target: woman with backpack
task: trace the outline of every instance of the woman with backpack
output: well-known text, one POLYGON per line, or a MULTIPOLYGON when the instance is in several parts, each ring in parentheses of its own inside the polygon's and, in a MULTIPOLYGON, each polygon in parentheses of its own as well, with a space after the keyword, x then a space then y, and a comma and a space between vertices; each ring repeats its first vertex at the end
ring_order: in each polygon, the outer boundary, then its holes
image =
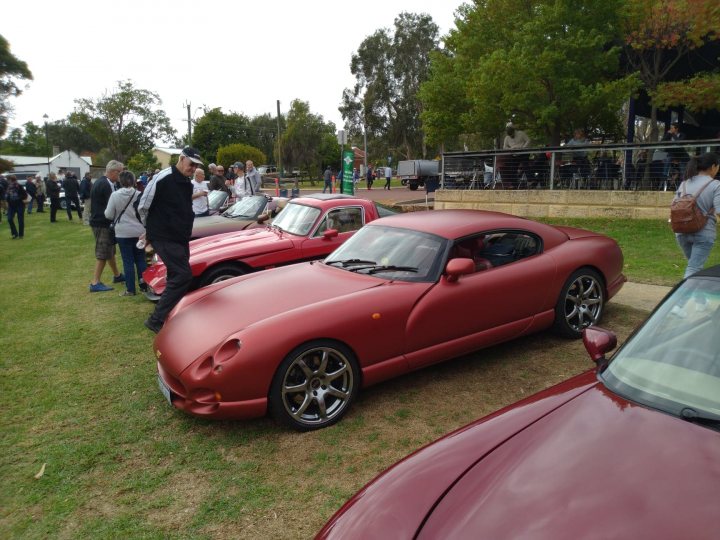
POLYGON ((126 289, 120 296, 123 297, 136 295, 136 273, 140 285, 140 289, 144 291, 145 285, 142 279, 142 274, 146 268, 145 251, 137 247, 139 237, 145 234, 145 228, 139 220, 134 203, 140 195, 139 191, 135 189, 136 182, 134 174, 129 171, 121 171, 118 180, 121 188, 113 192, 110 197, 104 214, 107 219, 112 221, 111 229, 113 230, 122 258, 126 289))
POLYGON ((720 169, 720 161, 716 153, 706 153, 690 159, 686 171, 686 179, 675 194, 674 201, 676 201, 685 195, 690 195, 695 197, 697 208, 708 218, 703 227, 697 232, 676 233, 676 239, 688 262, 684 275, 687 277, 701 270, 708 258, 716 238, 716 212, 720 210, 720 181, 714 179, 720 169))
POLYGON ((10 226, 12 239, 24 238, 24 221, 25 205, 24 201, 27 196, 25 189, 19 184, 15 175, 10 175, 7 177, 8 185, 5 195, 5 199, 8 206, 7 218, 10 226), (14 218, 17 214, 18 226, 16 227, 14 218))

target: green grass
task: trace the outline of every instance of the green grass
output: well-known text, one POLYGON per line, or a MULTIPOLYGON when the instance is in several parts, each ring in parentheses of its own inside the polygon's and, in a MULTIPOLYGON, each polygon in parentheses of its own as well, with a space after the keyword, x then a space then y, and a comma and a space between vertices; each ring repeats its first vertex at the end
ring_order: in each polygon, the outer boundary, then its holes
MULTIPOLYGON (((75 221, 50 224, 48 213, 28 216, 25 240, 10 240, 6 219, 0 225, 0 302, 3 323, 0 335, 0 470, 0 538, 310 538, 344 500, 385 467, 443 433, 591 366, 581 346, 544 333, 462 358, 364 390, 344 421, 329 429, 303 434, 287 431, 267 419, 243 422, 209 422, 191 417, 169 407, 157 390, 151 335, 141 324, 152 307, 143 297, 119 298, 120 285, 113 292, 90 294, 87 289, 94 263, 92 231, 75 221), (45 463, 43 477, 33 478, 45 463)), ((647 222, 583 222, 619 238, 625 250, 629 275, 646 281, 672 283, 681 273, 682 260, 668 230, 647 222)), ((641 312, 609 304, 605 323, 623 336, 644 316, 641 312)))
MULTIPOLYGON (((636 220, 603 218, 589 219, 548 218, 540 220, 547 223, 579 227, 603 233, 615 239, 623 251, 625 261, 624 272, 630 281, 653 284, 673 285, 682 278, 686 265, 686 261, 667 222, 662 220, 636 220)), ((712 251, 705 267, 720 263, 720 253, 716 247, 712 251)))

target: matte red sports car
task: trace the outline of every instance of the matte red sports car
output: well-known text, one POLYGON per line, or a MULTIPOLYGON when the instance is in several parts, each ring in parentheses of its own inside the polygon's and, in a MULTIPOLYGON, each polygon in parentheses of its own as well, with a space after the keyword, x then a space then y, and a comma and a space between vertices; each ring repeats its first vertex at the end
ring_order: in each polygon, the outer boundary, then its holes
POLYGON ((346 540, 391 537, 398 539, 450 538, 525 539, 549 540, 584 538, 713 539, 719 537, 720 494, 720 266, 692 276, 672 292, 608 363, 604 355, 615 347, 616 337, 610 332, 596 327, 585 330, 584 342, 598 367, 477 421, 434 442, 385 471, 348 501, 329 521, 317 538, 346 540))
POLYGON ((401 214, 374 221, 364 227, 325 260, 292 265, 215 284, 187 295, 174 309, 155 341, 160 386, 171 405, 199 416, 214 418, 247 418, 264 415, 269 407, 276 418, 299 430, 319 429, 338 421, 345 414, 358 389, 431 364, 550 327, 567 336, 579 336, 582 329, 600 320, 604 303, 624 285, 622 253, 614 240, 596 233, 565 227, 555 227, 495 212, 448 210, 401 214))
MULTIPOLYGON (((368 200, 345 195, 329 194, 317 194, 291 200, 269 227, 259 228, 209 236, 190 241, 190 262, 193 278, 190 290, 248 273, 307 260, 319 259, 331 253, 365 224, 383 215, 389 215, 393 213, 368 200)), ((142 275, 148 286, 147 297, 154 301, 158 300, 166 285, 166 267, 159 258, 155 257, 153 262, 142 275)), ((266 207, 265 195, 244 200, 236 204, 254 206, 254 199, 262 200, 261 206, 266 207)), ((216 220, 235 221, 219 217, 206 217, 196 221, 208 220, 210 226, 216 220)))

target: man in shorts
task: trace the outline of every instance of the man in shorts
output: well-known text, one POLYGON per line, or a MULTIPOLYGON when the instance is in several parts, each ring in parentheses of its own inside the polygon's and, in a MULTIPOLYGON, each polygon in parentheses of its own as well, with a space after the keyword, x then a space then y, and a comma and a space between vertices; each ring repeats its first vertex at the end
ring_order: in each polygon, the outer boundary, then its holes
POLYGON ((124 164, 111 159, 106 166, 105 174, 96 180, 92 187, 90 196, 91 204, 91 212, 90 223, 95 239, 95 253, 96 261, 93 279, 89 286, 90 292, 99 292, 112 291, 113 287, 108 286, 100 281, 105 265, 108 264, 113 273, 113 283, 124 283, 124 275, 119 272, 116 264, 114 235, 110 230, 111 221, 105 218, 105 212, 110 196, 115 189, 115 184, 118 180, 120 172, 124 171, 124 164))

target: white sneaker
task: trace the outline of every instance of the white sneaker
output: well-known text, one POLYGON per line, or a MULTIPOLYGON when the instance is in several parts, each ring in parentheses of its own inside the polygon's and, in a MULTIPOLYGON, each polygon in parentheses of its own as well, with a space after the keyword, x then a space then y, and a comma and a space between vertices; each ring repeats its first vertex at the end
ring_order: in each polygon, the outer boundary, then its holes
POLYGON ((687 311, 682 308, 678 306, 674 306, 671 311, 671 314, 683 319, 687 317, 687 311))

